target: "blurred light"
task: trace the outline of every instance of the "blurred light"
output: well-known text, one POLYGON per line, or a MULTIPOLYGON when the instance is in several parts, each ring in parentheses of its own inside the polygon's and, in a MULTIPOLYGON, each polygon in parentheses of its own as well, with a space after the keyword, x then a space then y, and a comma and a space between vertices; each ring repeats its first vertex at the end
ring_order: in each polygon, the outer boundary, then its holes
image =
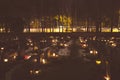
POLYGON ((98 51, 94 50, 92 50, 91 49, 90 54, 94 54, 94 55, 98 54, 98 51))
POLYGON ((115 42, 111 40, 110 42, 109 40, 109 43, 113 43, 115 42))
POLYGON ((25 55, 24 58, 26 60, 30 59, 32 57, 28 55, 25 55))
POLYGON ((14 59, 16 59, 16 56, 13 56, 14 59))
POLYGON ((101 64, 101 61, 100 60, 96 60, 96 64, 99 64, 97 65, 101 64))
POLYGON ((31 43, 33 41, 30 39, 27 40, 31 43))
POLYGON ((94 39, 92 40, 96 40, 96 36, 92 38, 94 39))
POLYGON ((1 50, 4 50, 4 47, 1 47, 1 50))
POLYGON ((70 39, 72 37, 68 36, 66 37, 70 39))
POLYGON ((69 45, 65 44, 63 45, 66 47, 69 45))
POLYGON ((33 46, 33 43, 29 44, 32 46, 33 46))
POLYGON ((103 40, 106 42, 108 40, 103 40))
POLYGON ((31 69, 30 71, 31 75, 33 72, 31 69))
POLYGON ((61 39, 64 39, 62 36, 61 39))
POLYGON ((82 44, 82 47, 85 48, 87 47, 87 44, 82 44))
POLYGON ((42 60, 43 64, 47 63, 46 62, 45 59, 42 60))
POLYGON ((103 41, 105 40, 100 40, 103 41))
POLYGON ((38 47, 36 46, 34 46, 34 50, 38 50, 38 47))
POLYGON ((28 45, 29 45, 29 43, 25 44, 28 45))
POLYGON ((93 52, 91 49, 90 53, 92 54, 93 52))
POLYGON ((34 72, 37 74, 40 72, 38 70, 34 72))
POLYGON ((95 51, 96 55, 98 52, 99 51, 95 51))
POLYGON ((41 71, 42 70, 30 70, 30 74, 38 75, 41 71))
POLYGON ((37 59, 33 59, 33 62, 37 62, 37 59))
POLYGON ((50 36, 50 38, 55 38, 52 36, 50 36))
POLYGON ((79 41, 82 43, 85 41, 81 40, 79 41))
POLYGON ((118 45, 116 43, 112 43, 111 45, 112 47, 116 47, 118 45))
POLYGON ((110 80, 110 76, 108 75, 103 77, 106 79, 104 80, 110 80))
POLYGON ((8 59, 4 59, 4 62, 8 62, 8 59))
POLYGON ((115 37, 111 37, 111 39, 115 39, 115 37))
POLYGON ((60 46, 63 46, 65 44, 61 43, 60 42, 60 46))
POLYGON ((53 54, 54 58, 56 55, 54 52, 53 54))
POLYGON ((40 62, 43 64, 47 64, 47 60, 46 59, 40 58, 40 62))

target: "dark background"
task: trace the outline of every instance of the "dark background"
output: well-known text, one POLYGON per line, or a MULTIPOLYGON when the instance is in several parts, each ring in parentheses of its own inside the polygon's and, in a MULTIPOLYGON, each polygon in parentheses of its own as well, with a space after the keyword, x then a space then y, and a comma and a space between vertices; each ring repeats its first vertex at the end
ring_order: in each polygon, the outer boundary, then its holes
MULTIPOLYGON (((86 15, 84 16, 88 15, 92 16, 100 14, 111 15, 113 12, 113 10, 116 11, 120 8, 120 4, 119 0, 0 0, 0 16, 32 16, 36 15, 40 16, 47 15, 53 15, 57 14, 61 12, 67 12, 65 13, 69 12, 73 14, 77 11, 77 13, 81 15, 86 15)), ((78 16, 79 18, 79 15, 78 16)))

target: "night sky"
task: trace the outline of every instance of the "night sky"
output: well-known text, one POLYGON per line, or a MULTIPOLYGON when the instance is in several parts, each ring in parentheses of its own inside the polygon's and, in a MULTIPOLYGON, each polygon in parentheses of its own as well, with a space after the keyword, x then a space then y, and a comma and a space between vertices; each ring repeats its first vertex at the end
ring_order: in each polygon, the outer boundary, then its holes
POLYGON ((112 13, 113 10, 118 10, 120 7, 120 1, 118 0, 0 0, 0 16, 33 16, 37 15, 41 16, 44 15, 56 15, 56 14, 64 12, 64 13, 71 12, 71 14, 75 14, 76 11, 79 17, 80 14, 81 15, 98 15, 98 13, 100 14, 104 14, 108 15, 112 13), (68 10, 65 8, 68 7, 68 10))

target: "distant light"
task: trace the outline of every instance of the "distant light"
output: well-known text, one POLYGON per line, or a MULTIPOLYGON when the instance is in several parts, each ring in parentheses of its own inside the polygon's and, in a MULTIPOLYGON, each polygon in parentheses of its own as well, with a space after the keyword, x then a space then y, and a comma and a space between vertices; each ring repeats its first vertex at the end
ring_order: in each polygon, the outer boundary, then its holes
POLYGON ((47 60, 43 58, 40 58, 40 62, 43 64, 47 64, 47 60))
POLYGON ((33 59, 34 62, 37 62, 37 59, 33 59))
POLYGON ((43 64, 47 63, 46 62, 45 59, 42 60, 43 64))
POLYGON ((24 58, 26 60, 30 59, 32 57, 28 55, 25 55, 24 58))
POLYGON ((94 50, 92 50, 91 49, 90 54, 94 54, 94 55, 98 54, 98 51, 94 50))
POLYGON ((41 71, 42 70, 30 70, 30 74, 38 75, 41 71))
POLYGON ((95 51, 95 54, 99 53, 97 52, 99 51, 95 51))
POLYGON ((33 41, 30 39, 27 40, 31 43, 33 41))
POLYGON ((111 37, 111 39, 115 39, 115 37, 111 37))
POLYGON ((63 46, 65 44, 61 43, 60 42, 60 46, 63 46))
POLYGON ((82 47, 85 48, 87 47, 87 44, 83 44, 82 47))
POLYGON ((33 43, 29 44, 32 46, 33 46, 33 43))
POLYGON ((35 21, 31 21, 32 25, 34 22, 35 21))
POLYGON ((31 75, 33 72, 31 69, 30 71, 31 75))
POLYGON ((90 51, 91 55, 93 52, 94 51, 90 51))
POLYGON ((16 59, 16 56, 13 56, 14 59, 16 59))
POLYGON ((112 43, 111 45, 112 47, 116 47, 118 45, 116 43, 112 43))
POLYGON ((92 38, 94 39, 92 40, 96 40, 96 36, 92 38))
POLYGON ((4 47, 1 47, 1 50, 4 50, 4 47))
POLYGON ((106 42, 108 40, 103 40, 106 42))
POLYGON ((40 72, 38 70, 34 72, 37 74, 40 72))
POLYGON ((8 62, 8 59, 4 59, 4 62, 8 62))
POLYGON ((96 64, 99 64, 97 65, 101 64, 101 61, 100 60, 96 60, 96 64))
POLYGON ((63 45, 66 47, 69 45, 65 44, 63 45))
POLYGON ((53 54, 54 58, 56 55, 54 52, 53 54))

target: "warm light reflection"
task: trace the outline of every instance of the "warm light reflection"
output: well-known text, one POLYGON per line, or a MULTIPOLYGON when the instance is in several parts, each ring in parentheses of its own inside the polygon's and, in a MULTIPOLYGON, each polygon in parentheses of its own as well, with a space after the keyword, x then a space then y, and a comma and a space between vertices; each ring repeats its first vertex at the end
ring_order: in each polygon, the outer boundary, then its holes
MULTIPOLYGON (((64 26, 59 26, 52 28, 53 27, 47 28, 39 28, 41 27, 37 28, 30 28, 32 27, 28 28, 24 28, 23 32, 44 32, 48 33, 53 32, 87 32, 87 28, 86 27, 84 28, 79 28, 75 27, 77 28, 73 27, 75 28, 64 26)), ((101 32, 111 32, 111 28, 109 28, 103 27, 105 28, 101 28, 101 32)), ((120 30, 118 28, 114 28, 113 27, 112 32, 120 32, 120 30)), ((89 28, 89 32, 96 32, 96 29, 94 28, 89 28)), ((2 28, 2 30, 3 30, 3 29, 2 28)))
POLYGON ((40 63, 45 64, 49 63, 47 61, 47 59, 41 58, 40 58, 40 63))
POLYGON ((97 65, 101 64, 101 61, 100 60, 96 60, 96 64, 99 64, 97 65))
POLYGON ((110 76, 108 75, 103 77, 106 79, 104 80, 110 80, 110 76))

